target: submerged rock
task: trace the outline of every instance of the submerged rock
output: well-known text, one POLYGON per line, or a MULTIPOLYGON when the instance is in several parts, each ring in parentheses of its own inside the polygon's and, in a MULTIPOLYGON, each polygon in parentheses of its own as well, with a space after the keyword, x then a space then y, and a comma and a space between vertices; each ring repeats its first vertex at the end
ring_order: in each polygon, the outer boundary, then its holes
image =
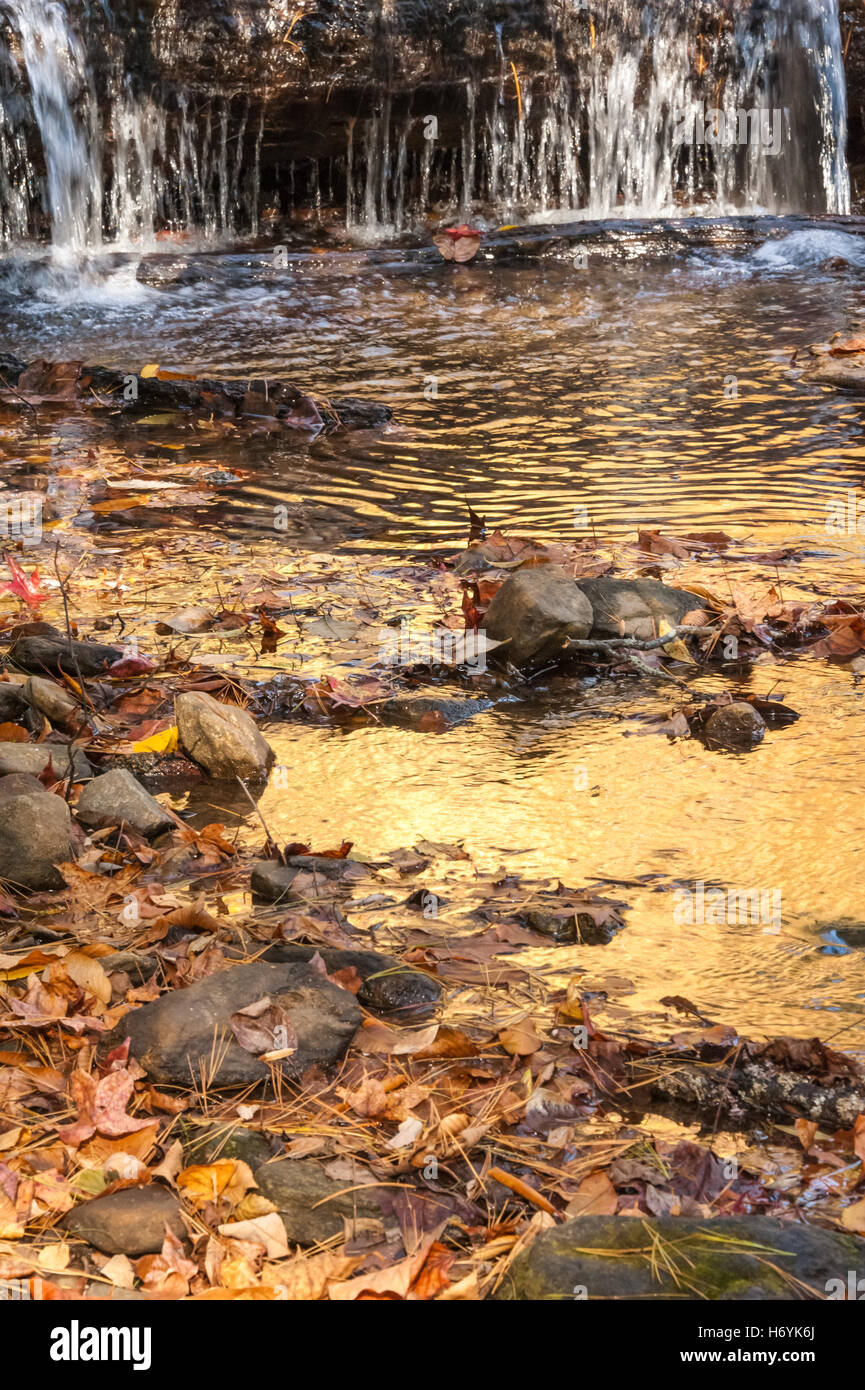
POLYGON ((763 740, 767 726, 760 712, 749 701, 735 701, 717 709, 706 722, 704 734, 709 746, 736 749, 751 747, 763 740))
POLYGON ((795 1222, 748 1216, 699 1221, 682 1218, 617 1217, 583 1216, 542 1232, 511 1264, 494 1298, 501 1300, 682 1298, 721 1300, 795 1300, 803 1296, 802 1285, 811 1286, 821 1298, 832 1280, 846 1281, 847 1270, 863 1268, 865 1243, 856 1237, 795 1222), (679 1279, 675 1280, 657 1256, 659 1244, 675 1245, 679 1279), (799 1282, 795 1286, 779 1271, 785 1271, 799 1282))
POLYGON ((442 986, 434 977, 403 964, 394 958, 378 952, 286 943, 281 943, 269 948, 264 954, 264 960, 281 963, 298 961, 309 962, 317 952, 321 957, 329 974, 354 967, 363 982, 357 995, 358 1001, 372 1012, 389 1013, 400 1011, 416 1011, 433 1005, 441 998, 442 986))
POLYGON ((701 599, 686 591, 670 587, 658 581, 641 579, 633 580, 601 578, 578 581, 578 587, 590 602, 593 614, 591 636, 606 639, 620 637, 634 637, 640 640, 649 640, 658 635, 661 619, 674 626, 681 623, 685 615, 701 607, 701 599))
POLYGON ((81 1238, 105 1254, 125 1254, 132 1258, 161 1251, 165 1236, 166 1223, 177 1236, 182 1238, 186 1233, 178 1199, 167 1187, 154 1183, 145 1187, 130 1187, 92 1199, 66 1213, 61 1223, 68 1232, 81 1238))
POLYGON ((487 639, 508 644, 495 651, 494 659, 503 659, 516 667, 533 666, 558 657, 569 638, 587 638, 592 626, 593 616, 591 604, 573 580, 562 568, 547 564, 519 570, 510 576, 496 593, 486 612, 483 625, 487 639))
POLYGON ((362 1019, 361 1010, 353 995, 330 982, 310 965, 257 963, 221 971, 188 988, 175 990, 125 1016, 110 1038, 111 1046, 130 1036, 132 1054, 151 1079, 162 1084, 205 1085, 210 1088, 247 1084, 269 1078, 272 1067, 280 1068, 287 1077, 299 1076, 312 1064, 327 1065, 342 1056, 362 1019), (279 1062, 268 1064, 239 1045, 230 1026, 230 1016, 267 996, 286 1011, 297 1036, 297 1051, 279 1062))
POLYGON ((179 741, 184 752, 214 778, 222 780, 248 779, 263 780, 275 760, 275 753, 260 733, 252 717, 237 706, 223 704, 204 692, 183 692, 174 699, 179 741))
POLYGON ((14 887, 35 890, 50 890, 64 887, 64 879, 55 865, 72 859, 71 831, 72 821, 68 806, 61 797, 42 790, 0 798, 0 878, 14 887))
POLYGON ((256 1170, 255 1176, 260 1192, 276 1206, 285 1225, 288 1241, 304 1245, 313 1245, 344 1234, 345 1222, 356 1218, 369 1219, 381 1216, 381 1202, 378 1194, 386 1192, 385 1188, 376 1186, 364 1187, 362 1178, 356 1182, 334 1179, 328 1176, 323 1165, 314 1159, 283 1159, 268 1163, 256 1170))
POLYGON ((615 917, 599 921, 590 913, 557 910, 530 910, 523 915, 527 927, 562 944, 607 945, 625 924, 615 917))
POLYGON ((411 727, 433 728, 437 725, 444 727, 453 727, 492 707, 493 701, 486 699, 461 699, 442 697, 399 697, 388 701, 377 707, 377 714, 383 722, 407 725, 411 727))
POLYGON ((183 256, 171 256, 154 254, 142 258, 136 270, 136 281, 154 288, 167 288, 173 286, 194 284, 206 277, 206 272, 199 266, 183 256))
POLYGON ((141 835, 149 838, 173 827, 175 822, 165 810, 138 782, 128 770, 116 769, 97 777, 87 784, 81 793, 76 809, 77 819, 88 826, 97 827, 127 825, 141 835))

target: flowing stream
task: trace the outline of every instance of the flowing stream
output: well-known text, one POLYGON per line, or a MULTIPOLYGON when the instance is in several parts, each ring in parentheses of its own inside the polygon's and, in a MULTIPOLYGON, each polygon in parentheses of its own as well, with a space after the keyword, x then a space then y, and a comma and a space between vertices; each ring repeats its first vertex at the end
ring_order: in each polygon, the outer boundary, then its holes
MULTIPOLYGON (((625 561, 641 526, 674 534, 725 529, 734 545, 700 567, 701 582, 722 595, 734 584, 758 594, 777 584, 784 598, 864 599, 865 545, 862 535, 828 532, 827 516, 865 480, 865 420, 861 401, 806 383, 790 363, 794 350, 865 318, 865 239, 837 230, 804 229, 793 220, 760 246, 650 256, 638 239, 631 260, 606 261, 591 248, 584 269, 569 259, 520 265, 359 266, 357 255, 314 257, 279 271, 268 254, 195 256, 198 282, 155 291, 134 281, 134 261, 121 261, 84 295, 29 263, 0 285, 0 313, 18 352, 128 366, 150 361, 213 376, 282 375, 333 398, 351 393, 392 403, 399 423, 382 434, 317 439, 263 433, 198 444, 180 427, 70 419, 33 464, 62 513, 75 511, 75 464, 90 447, 119 447, 151 461, 204 460, 252 472, 235 490, 218 526, 188 535, 189 601, 198 602, 198 569, 235 564, 257 573, 256 540, 273 537, 275 508, 287 506, 293 525, 285 543, 321 565, 328 555, 374 554, 393 579, 398 613, 400 567, 456 554, 466 542, 466 502, 509 532, 563 542, 592 533, 625 561)), ((274 833, 324 846, 348 838, 370 855, 424 838, 464 842, 482 866, 599 885, 629 903, 628 926, 609 946, 546 952, 564 972, 582 965, 628 1007, 651 1007, 662 995, 683 994, 748 1032, 844 1033, 844 1045, 865 1046, 861 776, 865 687, 849 666, 805 656, 758 663, 740 679, 756 693, 781 693, 802 717, 749 754, 720 753, 645 733, 645 717, 670 707, 668 694, 642 682, 545 682, 440 734, 376 727, 340 732, 289 723, 267 729, 287 773, 272 780, 259 805, 274 833), (781 892, 781 932, 769 934, 760 923, 682 926, 673 919, 673 891, 700 882, 781 892)), ((107 575, 123 580, 125 550, 137 537, 110 513, 98 523, 107 575)), ((284 644, 300 672, 320 669, 302 641, 284 644)), ((702 679, 702 690, 729 688, 730 677, 702 679)), ((219 806, 219 819, 245 815, 242 805, 219 806)))
MULTIPOLYGON (((458 552, 465 539, 466 502, 511 533, 562 541, 587 531, 625 556, 640 527, 729 531, 733 548, 705 566, 705 584, 723 593, 733 582, 780 587, 784 597, 864 597, 863 536, 827 534, 827 508, 862 487, 865 455, 862 403, 805 383, 790 364, 794 351, 864 319, 865 241, 848 231, 780 221, 762 245, 656 254, 639 238, 618 260, 589 253, 520 264, 375 264, 350 248, 451 216, 549 220, 705 213, 849 213, 844 82, 836 0, 754 0, 707 27, 702 6, 551 2, 572 61, 521 85, 502 48, 499 75, 465 81, 451 141, 414 139, 424 112, 400 110, 384 79, 375 113, 348 126, 344 159, 283 170, 279 185, 261 185, 263 119, 217 90, 201 102, 135 83, 111 45, 97 64, 86 8, 59 0, 0 0, 0 239, 0 314, 6 347, 21 356, 96 361, 134 371, 147 362, 215 376, 281 375, 323 395, 357 394, 391 403, 399 424, 376 436, 225 438, 216 463, 245 470, 217 530, 190 541, 209 560, 255 564, 255 537, 272 534, 275 507, 289 507, 293 544, 315 556, 366 552, 390 569, 458 552), (324 222, 327 201, 338 204, 337 249, 281 265, 269 252, 226 243, 257 232, 265 194, 283 216, 302 203, 324 222), (163 230, 195 234, 185 247, 190 274, 159 290, 135 278, 139 255, 163 230)), ((741 679, 759 693, 779 690, 803 717, 748 755, 709 753, 697 743, 643 735, 641 721, 666 703, 655 687, 548 681, 439 735, 374 727, 342 732, 286 724, 269 730, 291 783, 272 782, 260 805, 275 833, 320 845, 348 838, 370 855, 424 838, 465 842, 480 863, 608 886, 629 901, 628 927, 611 945, 588 952, 606 994, 648 1008, 663 994, 685 994, 747 1032, 844 1033, 846 1046, 865 1047, 861 767, 865 689, 850 668, 809 657, 757 665, 741 679), (673 888, 702 881, 782 893, 782 927, 674 923, 673 888)), ((60 423, 33 463, 5 452, 63 510, 73 510, 75 462, 101 441, 156 459, 196 448, 181 431, 74 418, 60 423)), ((122 527, 108 517, 98 535, 108 572, 122 573, 122 527)), ((564 974, 587 952, 557 947, 564 974)))

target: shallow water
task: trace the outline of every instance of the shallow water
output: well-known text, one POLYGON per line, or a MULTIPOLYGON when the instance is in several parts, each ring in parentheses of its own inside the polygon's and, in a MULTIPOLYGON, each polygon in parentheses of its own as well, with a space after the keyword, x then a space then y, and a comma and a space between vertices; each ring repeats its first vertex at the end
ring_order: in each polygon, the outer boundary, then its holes
MULTIPOLYGON (((863 484, 865 402, 804 383, 790 361, 794 351, 865 320, 865 241, 836 232, 796 231, 757 250, 687 252, 677 259, 535 263, 378 269, 335 255, 313 270, 279 270, 263 255, 200 257, 206 281, 166 292, 142 288, 120 259, 95 268, 89 286, 18 262, 0 303, 7 347, 21 356, 73 357, 136 370, 146 362, 216 376, 280 375, 327 396, 358 394, 392 404, 399 423, 384 433, 312 441, 255 434, 219 447, 219 460, 255 473, 235 494, 225 522, 230 532, 272 537, 274 507, 287 501, 297 520, 299 543, 322 550, 375 552, 385 561, 456 553, 466 541, 465 501, 509 532, 565 541, 591 534, 624 557, 639 528, 729 531, 735 544, 698 567, 703 584, 723 594, 731 583, 780 587, 784 596, 865 598, 865 537, 826 534, 827 506, 863 484), (796 558, 776 563, 765 555, 789 547, 796 558)), ((846 666, 801 657, 757 666, 742 681, 758 693, 781 692, 803 717, 749 754, 708 753, 699 743, 640 735, 640 716, 666 708, 671 697, 641 683, 541 689, 440 735, 371 727, 344 732, 285 725, 268 731, 292 777, 289 793, 274 780, 259 804, 270 826, 288 838, 323 844, 347 838, 368 854, 425 839, 463 842, 484 868, 508 864, 572 884, 616 879, 612 895, 629 901, 628 926, 609 947, 538 950, 538 961, 617 977, 611 996, 648 1010, 664 995, 683 994, 712 1016, 750 1032, 837 1033, 845 1046, 865 1047, 865 976, 860 949, 844 949, 833 932, 840 923, 865 923, 861 788, 865 690, 846 666), (701 881, 726 888, 778 889, 783 906, 780 933, 756 924, 688 925, 674 921, 672 888, 701 881)), ((722 677, 701 678, 700 691, 725 688, 722 677)), ((152 428, 120 437, 156 439, 152 428)))

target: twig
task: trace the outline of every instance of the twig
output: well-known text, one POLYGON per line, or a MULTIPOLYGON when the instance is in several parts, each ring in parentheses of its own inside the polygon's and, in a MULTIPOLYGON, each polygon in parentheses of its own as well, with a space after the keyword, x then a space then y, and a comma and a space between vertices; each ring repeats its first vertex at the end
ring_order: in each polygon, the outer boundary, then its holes
POLYGON ((644 640, 630 637, 603 639, 569 639, 564 650, 573 651, 600 652, 613 660, 617 657, 623 657, 640 672, 655 679, 668 680, 684 688, 684 682, 666 670, 657 668, 642 660, 639 653, 663 648, 680 637, 706 633, 710 629, 706 626, 681 626, 674 628, 662 636, 644 640))

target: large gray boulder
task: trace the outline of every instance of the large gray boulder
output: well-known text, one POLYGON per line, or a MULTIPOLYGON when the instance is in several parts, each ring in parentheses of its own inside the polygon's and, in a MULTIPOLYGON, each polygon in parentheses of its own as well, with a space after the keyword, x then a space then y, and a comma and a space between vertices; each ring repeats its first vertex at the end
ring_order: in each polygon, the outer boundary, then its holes
POLYGON ((489 640, 508 644, 496 649, 495 660, 504 660, 517 667, 537 666, 558 657, 569 638, 586 638, 594 621, 591 604, 572 578, 557 565, 541 565, 518 570, 508 578, 494 596, 485 614, 484 631, 489 640))
POLYGON ((175 698, 175 711, 179 741, 184 752, 213 778, 233 781, 239 777, 245 780, 264 780, 275 759, 275 753, 260 733, 252 717, 238 706, 223 704, 204 692, 183 692, 175 698))
POLYGON ((312 1064, 327 1065, 342 1056, 361 1021, 362 1012, 353 994, 331 983, 311 965, 300 963, 280 964, 258 963, 238 966, 210 976, 187 989, 177 989, 125 1016, 108 1041, 115 1046, 130 1036, 132 1054, 153 1081, 163 1084, 196 1084, 210 1088, 247 1084, 267 1079, 275 1067, 289 1077, 299 1076, 312 1064), (297 1051, 280 1061, 268 1064, 241 1046, 231 1029, 230 1016, 267 996, 286 1012, 297 1036, 297 1051))
POLYGON ((687 613, 701 608, 701 601, 697 596, 654 580, 638 579, 634 580, 601 578, 578 581, 578 587, 591 604, 593 615, 591 635, 600 639, 634 637, 640 640, 650 640, 659 634, 661 619, 671 626, 679 625, 687 613))
MULTIPOLYGON (((15 773, 28 773, 37 777, 47 768, 50 760, 58 781, 66 776, 69 768, 69 748, 64 744, 46 742, 35 744, 12 742, 0 742, 0 776, 15 773)), ((82 752, 76 748, 72 756, 73 774, 76 781, 92 777, 92 768, 82 752)))
POLYGON ((747 1216, 701 1221, 677 1217, 649 1218, 582 1216, 541 1232, 510 1266, 495 1297, 501 1300, 647 1299, 682 1298, 721 1300, 794 1300, 803 1296, 802 1287, 811 1287, 819 1298, 831 1292, 830 1280, 846 1280, 848 1271, 865 1269, 865 1242, 854 1236, 797 1222, 747 1216), (677 1281, 657 1255, 659 1248, 669 1250, 680 1272, 677 1281), (781 1270, 796 1279, 795 1285, 781 1270))
POLYGON ((124 825, 148 838, 173 827, 175 822, 165 809, 148 793, 127 769, 115 769, 93 779, 82 790, 76 809, 77 819, 86 826, 97 827, 124 825))
POLYGON ((68 805, 60 796, 41 790, 3 797, 0 801, 0 878, 16 888, 35 890, 51 890, 63 887, 64 881, 56 865, 70 860, 73 854, 71 840, 72 821, 68 805))

